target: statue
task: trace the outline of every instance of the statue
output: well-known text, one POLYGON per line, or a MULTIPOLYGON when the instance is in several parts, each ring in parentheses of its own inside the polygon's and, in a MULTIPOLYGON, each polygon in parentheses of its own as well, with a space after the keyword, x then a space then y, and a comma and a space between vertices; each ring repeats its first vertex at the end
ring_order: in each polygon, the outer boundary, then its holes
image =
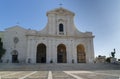
POLYGON ((114 48, 114 52, 111 52, 111 56, 114 58, 115 57, 115 53, 116 53, 114 48))

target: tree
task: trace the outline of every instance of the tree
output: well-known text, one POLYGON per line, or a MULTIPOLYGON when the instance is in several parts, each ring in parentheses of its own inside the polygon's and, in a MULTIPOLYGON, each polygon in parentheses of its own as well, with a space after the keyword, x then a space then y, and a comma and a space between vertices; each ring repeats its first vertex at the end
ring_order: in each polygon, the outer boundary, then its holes
POLYGON ((1 37, 0 40, 0 61, 3 55, 4 55, 6 50, 3 48, 3 42, 1 41, 1 37))
POLYGON ((106 60, 106 62, 110 63, 111 56, 110 58, 109 56, 106 60))

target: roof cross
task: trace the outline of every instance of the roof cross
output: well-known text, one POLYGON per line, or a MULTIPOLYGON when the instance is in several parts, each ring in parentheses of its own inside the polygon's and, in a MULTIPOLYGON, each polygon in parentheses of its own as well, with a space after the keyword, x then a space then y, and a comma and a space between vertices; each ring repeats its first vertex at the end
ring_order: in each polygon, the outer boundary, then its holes
POLYGON ((63 4, 62 3, 58 4, 60 5, 61 8, 63 4))
POLYGON ((15 23, 18 25, 21 23, 17 22, 15 23))

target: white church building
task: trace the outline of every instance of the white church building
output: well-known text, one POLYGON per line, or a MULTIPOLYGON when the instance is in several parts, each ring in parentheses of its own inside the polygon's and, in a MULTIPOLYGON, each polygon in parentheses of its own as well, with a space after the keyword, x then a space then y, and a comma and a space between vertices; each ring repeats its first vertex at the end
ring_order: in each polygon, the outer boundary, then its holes
POLYGON ((6 53, 5 54, 2 58, 3 62, 15 63, 19 62, 20 63, 24 62, 25 63, 90 63, 94 62, 94 48, 93 41, 94 35, 93 37, 92 32, 82 32, 78 31, 74 24, 74 18, 75 14, 72 12, 66 9, 62 8, 58 8, 47 12, 48 21, 46 26, 43 30, 39 31, 28 29, 23 28, 17 25, 6 29, 4 31, 0 32, 0 36, 2 39, 4 48, 6 49, 6 53))

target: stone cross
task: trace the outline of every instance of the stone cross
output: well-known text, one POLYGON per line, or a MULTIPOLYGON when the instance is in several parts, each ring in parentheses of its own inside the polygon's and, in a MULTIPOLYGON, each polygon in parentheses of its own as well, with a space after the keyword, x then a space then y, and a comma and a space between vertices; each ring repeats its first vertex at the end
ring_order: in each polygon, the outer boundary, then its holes
POLYGON ((61 8, 63 4, 62 3, 58 4, 60 5, 61 8))
POLYGON ((21 23, 17 22, 15 23, 18 25, 21 23))

